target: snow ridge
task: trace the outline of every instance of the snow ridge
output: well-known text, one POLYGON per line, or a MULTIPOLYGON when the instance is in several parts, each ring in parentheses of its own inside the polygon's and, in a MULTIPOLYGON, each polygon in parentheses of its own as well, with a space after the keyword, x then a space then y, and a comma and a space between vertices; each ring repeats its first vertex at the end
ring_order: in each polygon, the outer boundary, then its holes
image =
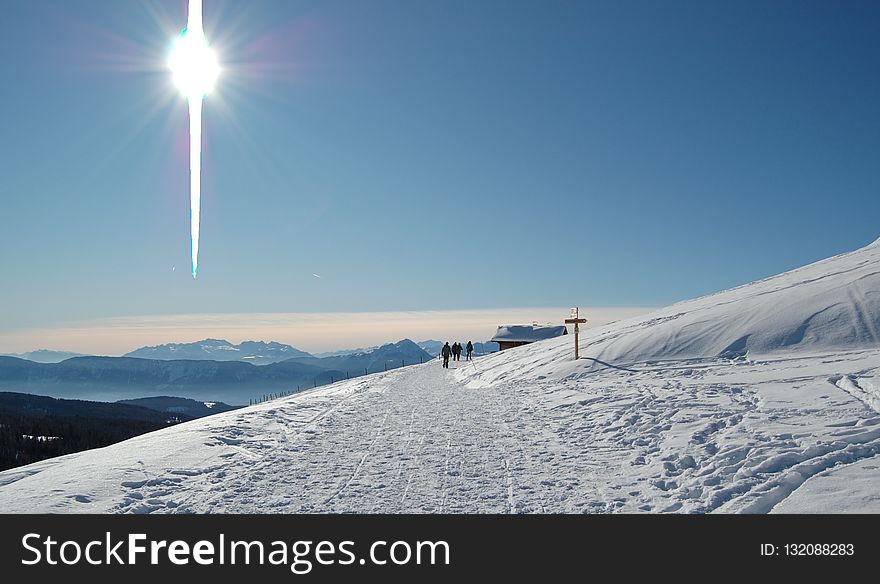
POLYGON ((880 246, 872 245, 769 278, 712 295, 676 304, 642 318, 593 331, 587 342, 597 350, 594 357, 612 363, 636 362, 657 359, 671 359, 725 356, 729 358, 744 357, 748 354, 767 354, 782 350, 827 351, 877 347, 880 342, 880 246))

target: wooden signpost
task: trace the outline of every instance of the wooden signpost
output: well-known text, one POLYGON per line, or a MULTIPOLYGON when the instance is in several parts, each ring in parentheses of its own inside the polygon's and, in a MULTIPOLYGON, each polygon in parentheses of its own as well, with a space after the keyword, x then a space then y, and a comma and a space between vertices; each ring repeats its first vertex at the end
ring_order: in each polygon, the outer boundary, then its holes
POLYGON ((570 318, 564 320, 565 324, 574 324, 575 359, 579 360, 579 342, 578 338, 579 332, 579 324, 586 323, 587 319, 579 318, 579 309, 576 307, 571 309, 570 318))

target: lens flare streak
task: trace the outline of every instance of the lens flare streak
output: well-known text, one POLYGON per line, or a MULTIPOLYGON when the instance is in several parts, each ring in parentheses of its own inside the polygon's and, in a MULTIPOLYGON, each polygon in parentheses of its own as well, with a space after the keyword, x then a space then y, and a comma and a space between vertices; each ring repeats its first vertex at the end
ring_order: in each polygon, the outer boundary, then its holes
POLYGON ((205 39, 202 23, 202 0, 190 0, 187 26, 175 43, 168 64, 173 74, 174 82, 188 101, 190 122, 190 184, 192 277, 196 279, 198 270, 201 193, 201 156, 202 106, 204 97, 210 92, 219 73, 219 66, 215 55, 205 39))
POLYGON ((189 99, 190 133, 190 195, 191 217, 191 253, 192 277, 197 278, 199 247, 201 190, 201 135, 202 99, 189 99))

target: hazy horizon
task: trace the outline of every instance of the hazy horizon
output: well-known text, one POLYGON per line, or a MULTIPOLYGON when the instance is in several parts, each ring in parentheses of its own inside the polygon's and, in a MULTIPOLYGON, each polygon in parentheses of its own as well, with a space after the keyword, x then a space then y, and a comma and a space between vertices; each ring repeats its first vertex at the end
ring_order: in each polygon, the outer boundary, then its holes
MULTIPOLYGON (((498 325, 539 323, 561 324, 568 315, 569 307, 548 308, 544 307, 485 310, 454 310, 336 313, 269 313, 169 315, 113 318, 68 323, 61 326, 0 331, 0 353, 22 353, 42 349, 100 355, 117 356, 141 347, 172 343, 187 343, 209 338, 224 339, 236 344, 248 340, 281 342, 312 353, 373 346, 408 338, 414 341, 435 340, 485 341, 492 337, 498 325)), ((587 329, 648 312, 650 307, 581 307, 581 316, 588 318, 587 329)))

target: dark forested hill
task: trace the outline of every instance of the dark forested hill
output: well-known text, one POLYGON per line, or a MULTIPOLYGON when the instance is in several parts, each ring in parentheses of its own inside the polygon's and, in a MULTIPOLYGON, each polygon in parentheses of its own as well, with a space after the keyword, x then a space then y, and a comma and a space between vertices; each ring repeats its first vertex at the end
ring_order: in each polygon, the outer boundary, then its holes
POLYGON ((192 418, 184 414, 170 414, 134 405, 57 399, 27 394, 0 392, 0 470, 32 463, 44 459, 108 445, 148 432, 160 429, 192 418))

